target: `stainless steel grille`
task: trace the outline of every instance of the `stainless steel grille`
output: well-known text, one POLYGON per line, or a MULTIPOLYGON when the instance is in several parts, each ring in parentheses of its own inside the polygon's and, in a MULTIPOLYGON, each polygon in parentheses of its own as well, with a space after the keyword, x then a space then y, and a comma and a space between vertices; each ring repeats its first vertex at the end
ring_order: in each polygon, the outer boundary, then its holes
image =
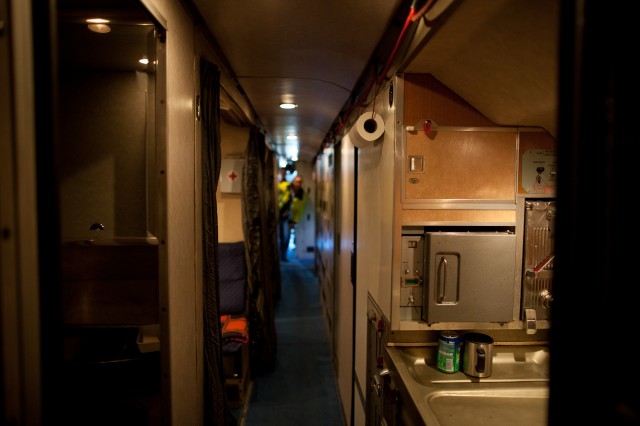
POLYGON ((555 201, 527 201, 525 205, 524 258, 523 285, 523 304, 522 309, 535 309, 537 319, 549 319, 552 299, 553 269, 555 237, 555 222, 556 210, 555 201))

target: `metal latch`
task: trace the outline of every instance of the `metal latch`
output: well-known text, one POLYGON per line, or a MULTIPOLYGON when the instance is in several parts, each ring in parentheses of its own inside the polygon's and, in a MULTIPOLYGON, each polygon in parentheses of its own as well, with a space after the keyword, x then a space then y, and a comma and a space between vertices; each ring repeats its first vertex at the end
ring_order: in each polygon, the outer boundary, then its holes
POLYGON ((527 335, 528 334, 534 334, 537 332, 536 315, 536 310, 534 309, 525 309, 525 316, 524 327, 527 335))

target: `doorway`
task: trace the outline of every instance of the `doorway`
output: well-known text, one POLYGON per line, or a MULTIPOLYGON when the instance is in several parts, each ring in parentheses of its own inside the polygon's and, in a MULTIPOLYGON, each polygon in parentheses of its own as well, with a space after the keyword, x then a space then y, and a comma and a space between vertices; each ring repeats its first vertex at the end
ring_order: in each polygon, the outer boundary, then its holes
POLYGON ((112 1, 85 1, 61 0, 57 2, 56 75, 56 181, 58 198, 60 270, 61 274, 62 370, 64 385, 60 391, 62 420, 67 424, 116 424, 157 425, 166 417, 162 403, 165 386, 162 377, 165 361, 160 345, 163 328, 161 312, 166 286, 162 246, 158 237, 163 234, 163 180, 158 177, 164 165, 164 87, 163 28, 138 0, 112 1))

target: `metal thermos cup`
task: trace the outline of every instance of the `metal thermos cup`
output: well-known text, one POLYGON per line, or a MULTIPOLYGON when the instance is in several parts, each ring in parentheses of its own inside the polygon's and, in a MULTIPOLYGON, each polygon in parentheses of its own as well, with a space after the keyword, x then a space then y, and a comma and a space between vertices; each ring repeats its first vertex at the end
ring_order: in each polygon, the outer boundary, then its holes
POLYGON ((468 333, 463 336, 463 372, 470 376, 482 378, 490 376, 492 371, 493 345, 493 338, 487 335, 479 333, 468 333))

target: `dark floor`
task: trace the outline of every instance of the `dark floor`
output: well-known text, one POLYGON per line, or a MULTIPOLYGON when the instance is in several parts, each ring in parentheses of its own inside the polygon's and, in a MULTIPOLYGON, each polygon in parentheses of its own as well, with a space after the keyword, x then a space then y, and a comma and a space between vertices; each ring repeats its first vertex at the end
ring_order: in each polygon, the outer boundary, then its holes
POLYGON ((249 393, 249 403, 234 412, 240 426, 276 425, 281 426, 341 426, 345 424, 339 398, 333 364, 331 359, 326 328, 323 317, 318 282, 313 273, 313 260, 298 260, 290 253, 289 262, 281 262, 282 295, 276 306, 277 366, 273 372, 253 378, 249 393))

